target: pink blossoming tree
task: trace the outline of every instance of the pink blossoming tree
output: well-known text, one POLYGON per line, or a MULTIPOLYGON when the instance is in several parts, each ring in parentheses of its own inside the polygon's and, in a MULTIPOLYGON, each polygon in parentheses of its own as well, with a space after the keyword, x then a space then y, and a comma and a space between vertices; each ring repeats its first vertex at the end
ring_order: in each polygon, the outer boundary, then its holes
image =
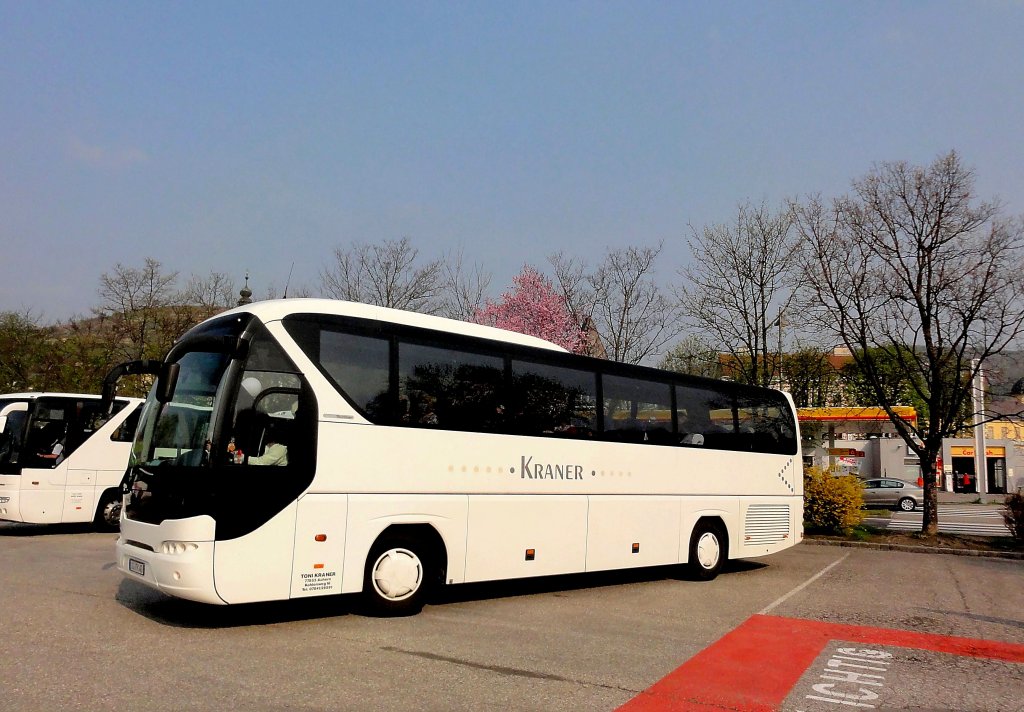
POLYGON ((584 333, 571 317, 563 297, 554 289, 553 284, 533 267, 527 265, 520 274, 513 278, 513 287, 503 294, 498 302, 487 300, 484 306, 476 311, 473 318, 474 322, 538 337, 552 342, 574 353, 583 353, 585 342, 584 333))

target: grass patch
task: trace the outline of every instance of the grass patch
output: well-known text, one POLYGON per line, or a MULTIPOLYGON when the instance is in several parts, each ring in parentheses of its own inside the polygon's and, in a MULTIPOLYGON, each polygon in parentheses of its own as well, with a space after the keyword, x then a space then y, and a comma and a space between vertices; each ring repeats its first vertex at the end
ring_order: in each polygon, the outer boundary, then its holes
POLYGON ((926 536, 919 532, 893 532, 862 525, 853 529, 849 536, 843 536, 805 531, 805 538, 812 539, 874 543, 878 544, 915 546, 939 549, 962 549, 976 551, 1009 552, 1024 551, 1024 548, 1011 537, 988 537, 941 533, 932 537, 926 536))
POLYGON ((870 541, 876 532, 872 528, 862 525, 855 527, 847 538, 854 541, 859 541, 866 542, 870 541))

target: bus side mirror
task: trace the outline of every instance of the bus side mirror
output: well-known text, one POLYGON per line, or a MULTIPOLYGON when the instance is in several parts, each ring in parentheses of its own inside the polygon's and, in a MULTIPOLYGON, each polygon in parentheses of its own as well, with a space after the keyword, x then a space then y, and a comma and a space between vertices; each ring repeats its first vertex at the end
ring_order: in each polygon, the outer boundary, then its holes
POLYGON ((180 370, 180 365, 176 362, 172 363, 165 363, 160 370, 156 385, 156 398, 158 402, 163 403, 171 402, 180 370))
POLYGON ((122 376, 146 374, 155 375, 160 373, 163 366, 162 362, 158 360, 136 360, 122 363, 115 366, 105 375, 101 391, 101 401, 102 411, 107 417, 111 414, 119 380, 122 376))

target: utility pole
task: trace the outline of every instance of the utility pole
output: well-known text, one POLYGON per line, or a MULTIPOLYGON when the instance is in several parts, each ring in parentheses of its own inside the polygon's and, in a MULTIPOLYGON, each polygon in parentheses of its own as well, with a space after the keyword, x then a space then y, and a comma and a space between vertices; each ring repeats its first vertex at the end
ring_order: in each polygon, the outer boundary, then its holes
POLYGON ((778 350, 777 355, 779 366, 779 389, 784 390, 783 369, 782 337, 783 325, 783 308, 780 304, 778 318, 778 350))
POLYGON ((974 376, 972 383, 972 404, 974 412, 975 448, 975 475, 980 503, 986 503, 987 485, 987 474, 986 443, 984 429, 984 375, 978 359, 972 359, 972 369, 974 376))

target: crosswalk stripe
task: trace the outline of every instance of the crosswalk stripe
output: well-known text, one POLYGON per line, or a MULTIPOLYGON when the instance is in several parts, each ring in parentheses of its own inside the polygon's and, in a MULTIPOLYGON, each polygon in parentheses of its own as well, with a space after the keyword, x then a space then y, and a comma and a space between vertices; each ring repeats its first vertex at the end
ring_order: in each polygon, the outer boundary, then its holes
MULTIPOLYGON (((1001 510, 979 512, 974 510, 954 509, 941 509, 937 510, 940 517, 945 516, 969 516, 986 519, 997 519, 1001 520, 1003 516, 1001 510)), ((896 512, 895 514, 902 516, 923 516, 923 509, 919 508, 911 512, 896 512)))
MULTIPOLYGON (((953 523, 943 524, 940 520, 938 529, 940 533, 974 534, 986 536, 1009 536, 1009 531, 1005 525, 973 524, 969 523, 953 523)), ((892 520, 887 527, 888 530, 905 531, 918 531, 921 527, 920 522, 905 520, 892 520)))

